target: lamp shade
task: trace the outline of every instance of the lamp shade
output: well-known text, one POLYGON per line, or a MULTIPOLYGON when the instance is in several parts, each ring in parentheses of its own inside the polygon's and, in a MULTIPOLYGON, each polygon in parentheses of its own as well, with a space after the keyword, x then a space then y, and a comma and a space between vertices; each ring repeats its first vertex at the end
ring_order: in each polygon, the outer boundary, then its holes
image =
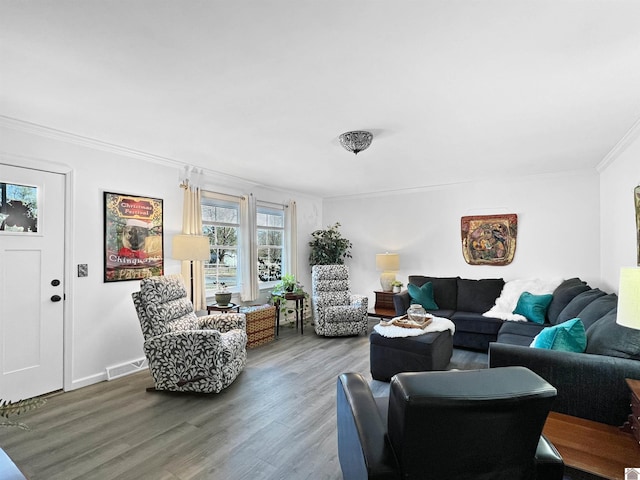
POLYGON ((196 260, 210 260, 210 252, 209 239, 207 236, 199 235, 175 235, 173 239, 172 247, 173 251, 173 258, 179 260, 187 260, 191 261, 196 260))
POLYGON ((390 292, 392 289, 392 284, 396 279, 394 272, 399 270, 399 254, 395 253, 387 253, 381 254, 376 254, 376 266, 377 270, 382 271, 380 278, 381 287, 384 292, 390 292))
POLYGON ((379 271, 399 271, 399 254, 395 253, 387 253, 381 254, 376 254, 376 269, 379 271))
POLYGON ((620 274, 620 278, 618 298, 617 319, 617 323, 622 326, 635 329, 640 329, 640 268, 622 268, 620 274))

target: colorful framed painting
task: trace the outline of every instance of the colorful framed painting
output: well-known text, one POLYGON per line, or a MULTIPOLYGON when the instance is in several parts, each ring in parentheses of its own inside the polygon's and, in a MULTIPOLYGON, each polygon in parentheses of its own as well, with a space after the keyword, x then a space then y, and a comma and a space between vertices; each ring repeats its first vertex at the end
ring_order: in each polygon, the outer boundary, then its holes
POLYGON ((640 266, 640 185, 635 187, 634 192, 634 198, 636 219, 637 241, 637 265, 640 266))
POLYGON ((137 280, 152 276, 163 275, 164 271, 163 240, 163 203, 161 199, 114 193, 104 192, 104 281, 109 282, 131 280, 137 280))
POLYGON ((492 265, 501 266, 510 264, 514 258, 516 247, 517 225, 517 214, 506 214, 504 215, 467 216, 461 217, 461 234, 463 255, 466 262, 471 265, 492 265))

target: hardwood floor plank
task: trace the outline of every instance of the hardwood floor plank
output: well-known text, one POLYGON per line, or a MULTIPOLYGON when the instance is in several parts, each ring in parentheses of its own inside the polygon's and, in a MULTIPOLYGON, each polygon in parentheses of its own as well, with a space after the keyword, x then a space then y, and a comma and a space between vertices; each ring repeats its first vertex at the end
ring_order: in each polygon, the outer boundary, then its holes
MULTIPOLYGON (((341 479, 341 473, 337 455, 335 403, 336 380, 339 374, 348 371, 359 372, 370 381, 375 396, 385 395, 389 384, 372 380, 369 371, 369 336, 338 338, 319 338, 309 326, 303 336, 293 329, 282 328, 280 338, 272 343, 248 351, 247 367, 231 386, 218 395, 184 394, 144 391, 154 383, 147 371, 73 391, 51 396, 44 407, 21 415, 20 420, 31 427, 30 432, 14 428, 0 428, 0 445, 31 480, 123 480, 130 479, 173 480, 228 479, 232 480, 281 479, 341 479)), ((450 368, 486 368, 487 354, 455 349, 450 368)))

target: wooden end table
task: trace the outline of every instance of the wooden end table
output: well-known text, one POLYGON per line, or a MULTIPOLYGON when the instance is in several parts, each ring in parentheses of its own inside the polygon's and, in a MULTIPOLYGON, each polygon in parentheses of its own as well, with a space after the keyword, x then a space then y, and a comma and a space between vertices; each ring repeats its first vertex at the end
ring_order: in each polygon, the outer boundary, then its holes
MULTIPOLYGON (((304 293, 295 293, 291 292, 284 295, 285 300, 291 300, 295 301, 296 327, 296 331, 298 327, 298 322, 300 322, 300 329, 301 335, 303 334, 304 318, 304 300, 306 296, 304 293)), ((276 307, 276 336, 280 335, 279 334, 280 312, 280 303, 279 299, 275 299, 274 304, 276 307)))
POLYGON ((394 303, 393 298, 395 294, 392 292, 375 291, 376 301, 373 310, 369 310, 368 313, 369 316, 379 318, 392 318, 396 316, 395 307, 394 303))
POLYGON ((542 432, 554 445, 562 456, 566 467, 582 471, 612 480, 624 480, 625 468, 637 467, 640 461, 640 447, 631 434, 623 431, 617 427, 555 412, 550 412, 542 432))
POLYGON ((234 310, 238 313, 240 313, 240 304, 231 303, 225 306, 220 306, 216 304, 209 305, 208 304, 206 308, 208 314, 214 311, 229 312, 230 312, 234 310))
POLYGON ((626 382, 631 391, 631 412, 625 425, 627 431, 632 433, 640 445, 640 380, 626 378, 626 382))

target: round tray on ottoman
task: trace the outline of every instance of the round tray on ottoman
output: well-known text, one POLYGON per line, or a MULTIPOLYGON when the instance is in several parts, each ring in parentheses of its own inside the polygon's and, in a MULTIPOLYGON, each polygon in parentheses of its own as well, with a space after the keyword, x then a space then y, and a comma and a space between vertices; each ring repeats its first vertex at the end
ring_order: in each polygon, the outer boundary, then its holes
POLYGON ((373 379, 388 382, 396 373, 407 372, 441 370, 446 370, 452 356, 453 346, 452 336, 449 330, 442 332, 432 332, 417 336, 389 338, 381 335, 374 331, 370 336, 370 368, 373 379))

